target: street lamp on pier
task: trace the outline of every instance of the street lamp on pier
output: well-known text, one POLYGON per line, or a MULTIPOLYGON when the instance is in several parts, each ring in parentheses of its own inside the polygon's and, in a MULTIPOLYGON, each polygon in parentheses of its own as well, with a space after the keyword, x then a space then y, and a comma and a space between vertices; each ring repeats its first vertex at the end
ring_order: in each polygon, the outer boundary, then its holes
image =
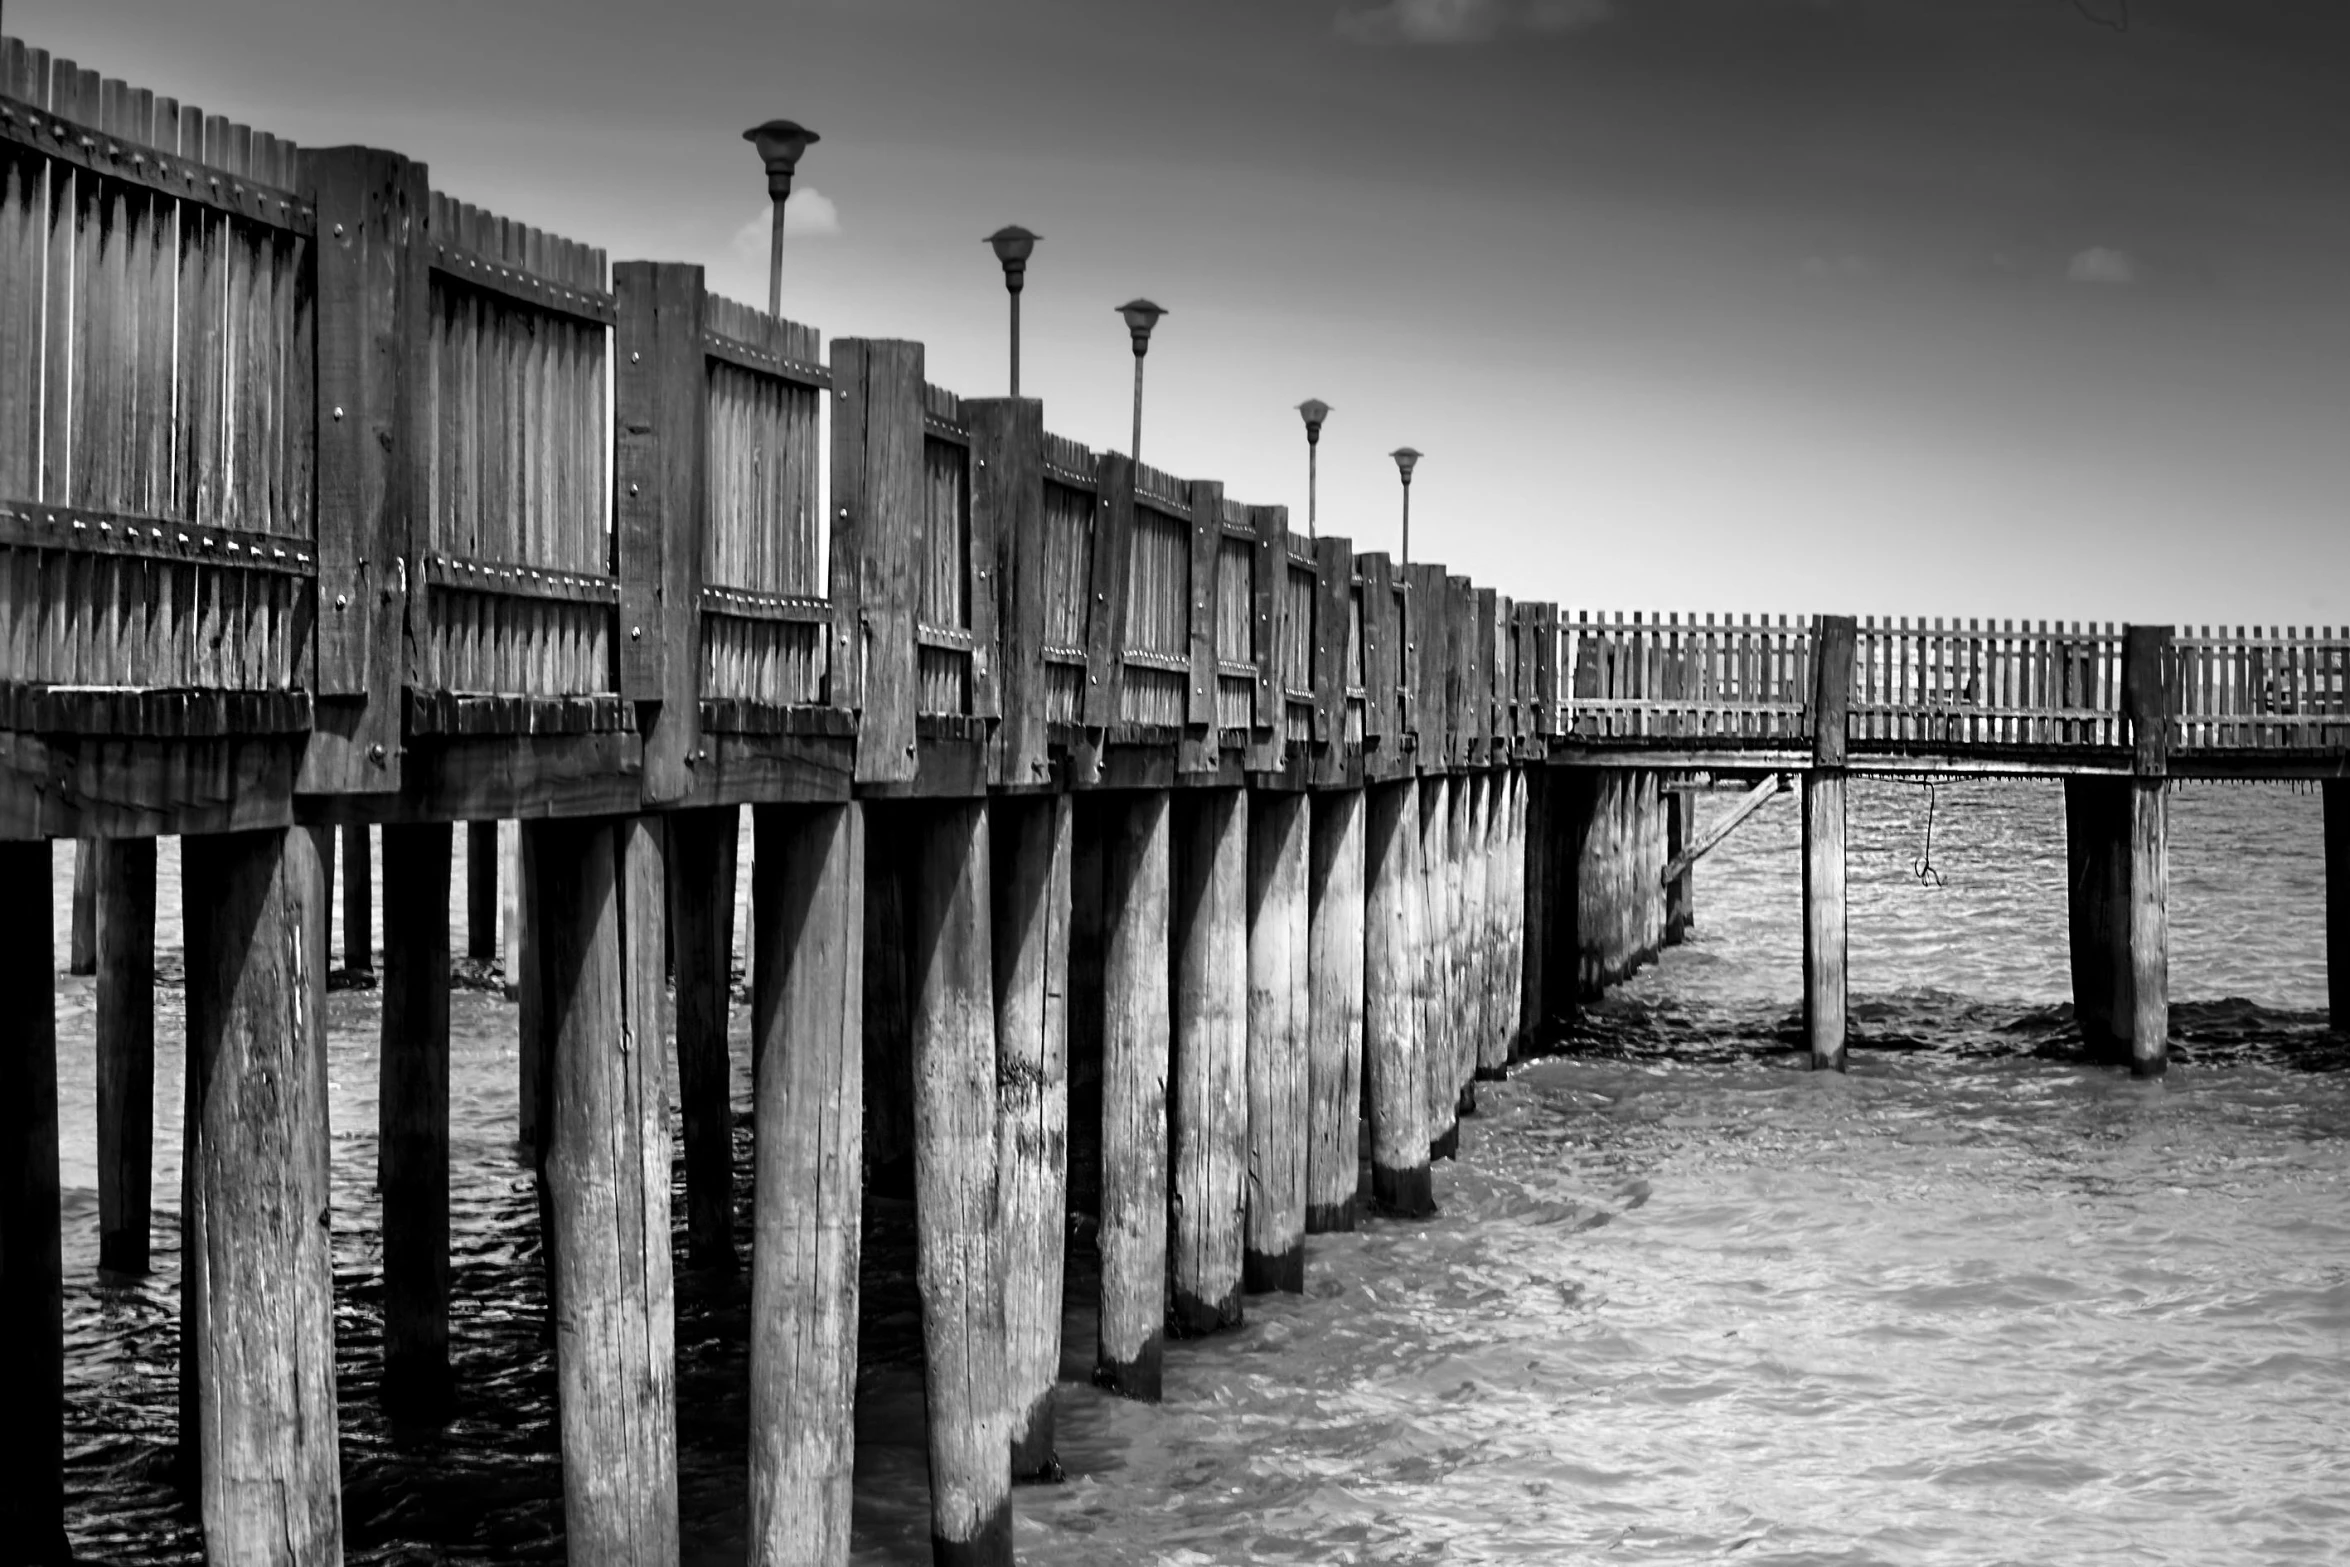
POLYGON ((754 144, 766 168, 772 211, 768 314, 780 316, 780 282, 785 239, 785 210, 797 164, 807 148, 821 139, 817 133, 793 121, 778 118, 744 132, 744 139, 754 144))
POLYGON ((1016 225, 1008 225, 998 230, 987 239, 1001 265, 1009 298, 1010 322, 1010 397, 1019 396, 1020 364, 1020 297, 1023 289, 1026 266, 1037 240, 1043 237, 1016 225))
POLYGON ((1410 562, 1409 546, 1410 488, 1414 469, 1422 454, 1414 449, 1404 446, 1390 453, 1398 467, 1402 485, 1402 512, 1401 555, 1404 565, 1410 562))
POLYGON ((1318 399, 1309 399, 1296 406, 1305 424, 1309 453, 1309 538, 1317 537, 1318 444, 1322 426, 1330 410, 1330 406, 1318 399))
POLYGON ((1154 325, 1167 312, 1149 300, 1138 298, 1118 308, 1130 332, 1135 363, 1133 405, 1133 428, 1130 456, 1138 470, 1140 465, 1140 440, 1142 425, 1144 378, 1143 362, 1154 325))

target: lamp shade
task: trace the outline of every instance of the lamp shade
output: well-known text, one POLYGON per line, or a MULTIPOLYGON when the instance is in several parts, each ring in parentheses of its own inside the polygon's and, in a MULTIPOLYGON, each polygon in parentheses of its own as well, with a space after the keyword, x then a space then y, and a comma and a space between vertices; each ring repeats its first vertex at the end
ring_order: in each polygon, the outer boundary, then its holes
POLYGON ((743 132, 744 139, 753 143, 767 170, 771 198, 780 199, 788 194, 797 163, 808 147, 821 139, 816 132, 790 120, 776 119, 743 132))
POLYGON ((1397 464, 1402 481, 1407 487, 1410 482, 1417 462, 1422 455, 1419 451, 1408 447, 1395 449, 1391 454, 1397 464))
POLYGON ((1008 273, 1023 268, 1031 255, 1036 241, 1042 237, 1017 225, 1007 225, 988 236, 986 242, 990 244, 997 258, 1008 273))
POLYGON ((1149 300, 1138 298, 1118 308, 1130 331, 1135 356, 1140 357, 1146 352, 1151 333, 1157 321, 1168 312, 1149 300))
POLYGON ((1310 444, 1317 444, 1322 424, 1331 410, 1328 404, 1318 399, 1309 399, 1296 406, 1305 424, 1310 444))

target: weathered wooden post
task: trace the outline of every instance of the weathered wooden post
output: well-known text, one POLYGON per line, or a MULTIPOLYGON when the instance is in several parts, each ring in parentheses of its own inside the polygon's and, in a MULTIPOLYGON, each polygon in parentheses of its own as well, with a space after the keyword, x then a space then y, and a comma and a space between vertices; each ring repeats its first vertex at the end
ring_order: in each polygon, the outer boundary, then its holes
MULTIPOLYGON (((1247 973, 1247 1229, 1242 1282, 1250 1292, 1302 1292, 1311 1133, 1320 1127, 1315 1115, 1334 1113, 1315 1104, 1309 1048, 1313 984, 1308 882, 1311 837, 1309 796, 1301 792, 1258 792, 1249 802, 1247 973)), ((1354 1130, 1351 1111, 1347 1127, 1350 1141, 1354 1130)))
POLYGON ((904 807, 910 847, 907 905, 918 1239, 917 1280, 922 1303, 930 1464, 933 1559, 944 1566, 1011 1563, 1009 1408, 1005 1383, 1004 1285, 998 1248, 998 1083, 987 805, 981 799, 904 807))
POLYGON ((1804 996, 1807 1038, 1813 1067, 1844 1070, 1848 1024, 1846 905, 1846 798, 1847 720, 1856 650, 1857 620, 1848 616, 1822 616, 1816 626, 1813 653, 1813 760, 1803 779, 1804 996))
POLYGON ((1415 951, 1425 972, 1416 989, 1420 1010, 1419 1033, 1424 1073, 1431 1158, 1452 1158, 1458 1143, 1459 1083, 1456 1076, 1461 1032, 1455 1005, 1451 798, 1457 785, 1449 774, 1423 774, 1418 788, 1421 935, 1415 951))
POLYGON ((686 1169, 688 1254, 693 1267, 731 1270, 736 1264, 733 1237, 732 1073, 727 1042, 739 825, 737 807, 680 810, 669 815, 668 893, 675 995, 679 1093, 686 1169))
MULTIPOLYGON (((1507 770, 1476 773, 1470 823, 1471 852, 1465 902, 1474 939, 1471 994, 1477 1024, 1472 1078, 1494 1082, 1505 1078, 1512 1036, 1504 1021, 1504 990, 1499 978, 1505 909, 1502 891, 1507 882, 1500 866, 1507 834, 1507 770)), ((1514 985, 1508 997, 1514 1001, 1514 985)))
POLYGON ((100 1268, 106 1272, 138 1276, 149 1271, 152 1204, 154 1053, 154 950, 157 844, 153 838, 100 840, 97 846, 97 958, 96 1017, 100 1268))
POLYGON ((2117 1056, 2125 1052, 2134 1002, 2129 922, 2129 825, 2131 801, 2128 779, 2071 774, 2064 781, 2067 846, 2067 891, 2070 974, 2076 1019, 2086 1050, 2093 1056, 2117 1056))
POLYGON ((1166 1087, 1170 1061, 1170 805, 1165 790, 1138 791, 1115 806, 1103 849, 1103 1037, 1100 1219, 1101 1289, 1100 1330, 1095 1381, 1119 1395, 1154 1402, 1160 1398, 1167 1271, 1168 1112, 1166 1087))
POLYGON ((1361 1131, 1366 1043, 1365 791, 1351 789, 1312 794, 1308 903, 1310 920, 1307 1072, 1309 1111, 1306 1147, 1305 1229, 1308 1234, 1353 1230, 1361 1163, 1361 1131))
POLYGON ((97 973, 97 932, 98 840, 82 838, 75 841, 75 866, 71 913, 68 972, 76 976, 88 976, 97 973))
POLYGON ((501 917, 499 863, 500 839, 499 822, 491 820, 467 823, 466 846, 467 890, 467 956, 478 963, 490 963, 498 958, 501 917))
POLYGON ((670 1149, 664 1093, 663 854, 659 822, 635 818, 533 821, 523 828, 536 883, 535 955, 546 1009, 545 1184, 551 1208, 558 1386, 568 1550, 575 1563, 675 1564, 678 1550, 674 1383, 674 1321, 669 1236, 670 1149))
POLYGON ((347 823, 340 829, 344 968, 359 973, 373 970, 372 868, 370 831, 365 823, 347 823))
POLYGON ((535 1167, 542 1161, 548 1018, 538 945, 539 908, 535 837, 518 823, 515 868, 514 938, 509 945, 507 972, 517 1000, 517 1142, 520 1158, 535 1167))
POLYGON ((2133 1076, 2157 1076, 2166 1070, 2169 1026, 2167 908, 2168 881, 2167 782, 2170 740, 2172 627, 2132 625, 2125 632, 2124 701, 2131 725, 2133 752, 2129 833, 2129 937, 2132 981, 2131 1060, 2133 1076))
POLYGON ((1432 967, 1426 960, 1421 905, 1425 879, 1419 863, 1421 846, 1418 782, 1408 778, 1399 783, 1366 789, 1364 953, 1364 1095, 1370 1111, 1373 1200, 1383 1211, 1401 1217, 1423 1217, 1435 1212, 1429 1157, 1430 1070, 1425 1062, 1421 1032, 1425 990, 1432 967))
POLYGON ((1249 960, 1247 914, 1249 835, 1247 792, 1220 788, 1179 791, 1173 802, 1174 880, 1171 938, 1175 955, 1170 1113, 1170 1326, 1181 1335, 1200 1335, 1238 1326, 1242 1318, 1242 1283, 1248 1164, 1248 1076, 1249 960))
POLYGON ((2326 944, 2329 1011, 2335 1031, 2350 1031, 2350 779, 2327 779, 2322 784, 2326 901, 2326 944))
POLYGON ((1034 798, 1004 797, 991 801, 994 980, 999 1134, 997 1182, 1003 1255, 1006 1393, 1010 1419, 1011 1476, 1015 1481, 1058 1477, 1053 1392, 1059 1369, 1067 1218, 1069 1091, 1068 1053, 1073 809, 1067 794, 1034 798))
POLYGON ((0 1531, 26 1561, 72 1561, 63 1523, 64 1398, 60 1182, 51 847, 45 840, 0 842, 0 1531))
MULTIPOLYGON (((1695 842, 1695 787, 1683 783, 1665 791, 1666 853, 1670 864, 1695 842)), ((1694 862, 1690 863, 1666 882, 1665 944, 1680 945, 1694 922, 1694 862)))
POLYGON ((195 1385, 186 1391, 200 1430, 200 1495, 207 1555, 213 1560, 327 1564, 342 1557, 336 1411, 324 1026, 328 888, 322 828, 186 836, 181 857, 186 943, 189 1121, 181 1242, 195 1385))
POLYGON ((453 829, 447 823, 387 824, 384 829, 384 961, 380 1039, 379 1172, 382 1206, 384 1315, 382 1397, 388 1410, 428 1418, 446 1409, 452 1391, 449 1358, 450 1178, 449 1081, 450 1023, 449 883, 453 829))
POLYGON ((750 1368, 750 1480, 746 1559, 756 1567, 842 1567, 850 1544, 862 1177, 862 1035, 865 850, 864 807, 853 803, 813 806, 764 805, 753 808, 753 1031, 758 1040, 750 1368))

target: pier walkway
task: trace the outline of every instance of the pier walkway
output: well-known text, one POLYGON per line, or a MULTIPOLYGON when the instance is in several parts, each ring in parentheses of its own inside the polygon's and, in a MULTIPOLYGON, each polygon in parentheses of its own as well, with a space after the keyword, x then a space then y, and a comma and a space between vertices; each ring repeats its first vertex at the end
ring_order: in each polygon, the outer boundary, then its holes
MULTIPOLYGON (((1295 526, 1288 512, 1053 435, 1037 400, 964 397, 928 382, 920 343, 837 338, 710 294, 699 266, 623 260, 467 205, 395 152, 297 147, 6 40, 0 72, 0 1536, 56 1553, 64 1514, 51 838, 83 841, 93 902, 108 1266, 146 1266, 156 837, 183 837, 189 1045, 182 1438, 213 1561, 315 1563, 341 1559, 322 1047, 327 917, 338 829, 382 829, 385 1389, 425 1413, 448 1400, 447 1082, 451 832, 520 821, 520 1134, 536 1160, 551 1246, 568 1536, 575 1563, 677 1559, 667 1039, 678 1048, 693 1261, 734 1263, 725 1044, 739 808, 753 808, 751 1029, 756 1051, 749 1553, 756 1563, 843 1561, 849 1534, 859 1216, 868 1171, 903 1160, 917 1192, 936 1543, 940 1561, 1009 1561, 1011 1482, 1049 1472, 1068 1203, 1073 1115, 1099 1115, 1100 1384, 1156 1400, 1164 1338, 1236 1325, 1250 1291, 1301 1289, 1308 1233, 1432 1211, 1430 1171, 1488 1078, 1685 924, 1697 776, 1797 779, 1805 804, 1806 1029, 1817 1065, 1844 1064, 1844 784, 1853 774, 2013 773, 2066 780, 2076 995, 2085 1034, 2149 1074, 2165 1055, 2168 780, 2325 779, 2329 869, 2350 886, 2350 637, 2333 630, 1619 615, 1564 610, 1295 526)), ((2334 938, 2337 1016, 2350 957, 2334 938)))

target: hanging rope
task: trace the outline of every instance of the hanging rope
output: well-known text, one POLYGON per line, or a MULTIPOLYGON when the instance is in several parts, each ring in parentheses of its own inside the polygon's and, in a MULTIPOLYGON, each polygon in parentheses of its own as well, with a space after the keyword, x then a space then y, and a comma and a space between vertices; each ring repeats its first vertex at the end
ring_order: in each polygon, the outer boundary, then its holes
POLYGON ((1932 863, 1933 832, 1938 796, 1938 783, 1926 780, 1922 785, 1928 796, 1928 810, 1921 853, 1911 861, 1912 874, 1921 886, 1939 889, 1946 885, 1941 873, 1932 863))

